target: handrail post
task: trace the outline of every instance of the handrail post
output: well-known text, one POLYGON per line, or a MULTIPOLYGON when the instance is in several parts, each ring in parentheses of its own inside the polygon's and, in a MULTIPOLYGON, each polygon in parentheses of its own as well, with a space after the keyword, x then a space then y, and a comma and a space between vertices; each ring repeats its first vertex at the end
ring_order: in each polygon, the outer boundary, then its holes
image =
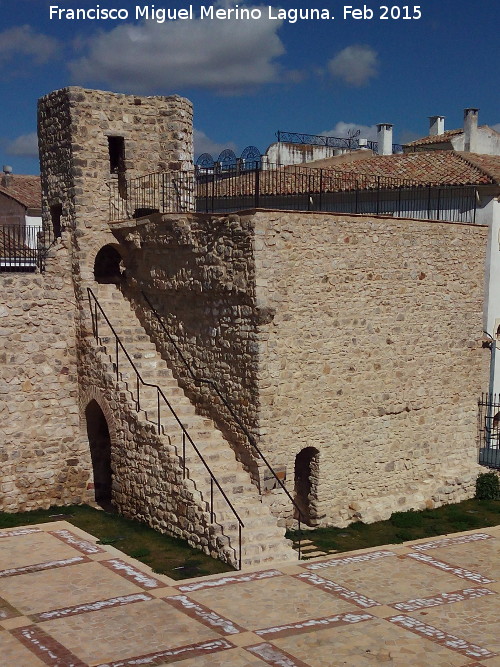
POLYGON ((239 523, 239 565, 238 570, 241 570, 242 566, 242 536, 241 523, 239 523))
POLYGON ((118 383, 119 379, 119 350, 118 339, 115 335, 115 340, 116 360, 116 380, 118 383))
POLYGON ((209 212, 207 209, 207 213, 208 212, 214 213, 214 208, 215 188, 215 165, 213 170, 212 177, 212 188, 211 193, 212 191, 211 198, 211 209, 209 212))
POLYGON ((157 388, 157 425, 158 435, 160 435, 161 424, 160 407, 160 391, 158 386, 157 388))
POLYGON ((213 477, 211 474, 210 479, 210 509, 211 523, 215 522, 214 521, 213 502, 213 477))
POLYGON ((183 479, 187 478, 186 477, 186 440, 185 433, 183 430, 182 435, 182 446, 183 456, 182 454, 183 462, 183 479))
POLYGON ((137 374, 136 378, 137 384, 137 412, 139 412, 140 408, 140 386, 139 377, 137 374))

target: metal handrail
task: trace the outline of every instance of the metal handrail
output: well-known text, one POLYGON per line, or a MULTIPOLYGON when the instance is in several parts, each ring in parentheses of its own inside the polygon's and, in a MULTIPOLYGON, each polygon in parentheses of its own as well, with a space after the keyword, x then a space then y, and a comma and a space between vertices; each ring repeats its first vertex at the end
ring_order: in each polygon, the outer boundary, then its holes
MULTIPOLYGON (((151 311, 155 317, 172 344, 194 382, 198 384, 205 384, 211 386, 215 391, 226 408, 252 447, 266 466, 287 496, 296 510, 298 518, 298 531, 301 532, 301 519, 305 524, 305 518, 303 513, 283 483, 276 474, 274 470, 258 446, 255 440, 248 430, 234 411, 225 397, 221 392, 216 382, 212 380, 196 376, 192 370, 186 358, 165 325, 161 317, 153 305, 145 292, 141 290, 143 296, 151 311)), ((299 537, 298 555, 300 560, 301 556, 301 541, 299 537)))
POLYGON ((140 393, 139 388, 140 384, 157 389, 157 407, 158 411, 157 420, 157 426, 158 434, 161 435, 160 399, 160 395, 168 407, 181 429, 183 434, 183 477, 185 478, 186 467, 185 462, 185 449, 186 439, 189 441, 210 476, 210 518, 212 525, 214 521, 213 498, 213 488, 214 482, 238 522, 239 528, 239 548, 238 569, 241 570, 242 556, 242 551, 241 546, 243 522, 203 457, 201 453, 175 412, 170 403, 161 389, 158 385, 144 381, 140 373, 132 359, 128 353, 93 291, 90 287, 87 287, 94 336, 97 342, 99 341, 98 320, 98 309, 104 318, 115 338, 116 370, 116 377, 118 382, 119 376, 118 351, 120 347, 134 371, 136 375, 137 383, 137 399, 136 410, 140 411, 140 393), (92 299, 95 304, 95 309, 92 308, 92 299))

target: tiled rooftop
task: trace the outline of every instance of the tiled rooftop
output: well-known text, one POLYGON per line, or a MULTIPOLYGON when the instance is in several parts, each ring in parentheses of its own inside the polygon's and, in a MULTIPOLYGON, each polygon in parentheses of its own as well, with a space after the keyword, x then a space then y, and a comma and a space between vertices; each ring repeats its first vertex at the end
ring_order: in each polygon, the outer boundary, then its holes
MULTIPOLYGON (((261 195, 280 195, 321 192, 332 192, 354 190, 368 190, 398 187, 402 185, 437 185, 441 186, 488 185, 500 185, 500 156, 487 156, 451 151, 434 151, 382 156, 371 156, 351 162, 342 162, 334 158, 323 160, 319 168, 317 162, 312 167, 308 164, 288 166, 265 170, 259 173, 259 189, 261 195)), ((254 174, 251 172, 215 181, 215 187, 210 180, 206 186, 203 181, 198 187, 198 196, 204 197, 207 191, 218 197, 252 195, 255 187, 254 174)))
POLYGON ((0 180, 0 192, 15 200, 27 208, 40 209, 42 196, 40 176, 34 175, 28 175, 14 174, 9 178, 8 185, 4 185, 3 176, 0 180))
MULTIPOLYGON (((500 181, 500 156, 487 156, 444 150, 445 151, 422 152, 403 154, 396 154, 385 156, 372 156, 365 159, 347 163, 335 162, 333 157, 331 164, 336 171, 347 172, 405 179, 421 184, 433 183, 447 185, 492 184, 500 181)), ((324 160, 323 168, 329 168, 328 160, 324 160)))
MULTIPOLYGON (((449 142, 453 136, 457 136, 463 133, 463 128, 448 130, 441 134, 437 135, 430 135, 405 144, 403 145, 406 147, 415 147, 449 142)), ((483 125, 478 127, 480 129, 487 130, 493 134, 498 134, 495 130, 487 125, 483 125)))
POLYGON ((98 545, 94 537, 63 521, 0 531, 0 652, 3 664, 22 667, 48 666, 57 667, 123 667, 179 664, 185 667, 352 667, 388 662, 395 667, 500 667, 498 624, 500 581, 500 527, 317 558, 313 560, 177 582, 152 572, 149 568, 109 546, 98 545))
POLYGON ((405 147, 409 147, 427 145, 441 143, 445 143, 449 142, 452 137, 463 133, 463 128, 448 130, 441 134, 435 135, 431 135, 424 137, 418 139, 408 143, 404 144, 405 147))

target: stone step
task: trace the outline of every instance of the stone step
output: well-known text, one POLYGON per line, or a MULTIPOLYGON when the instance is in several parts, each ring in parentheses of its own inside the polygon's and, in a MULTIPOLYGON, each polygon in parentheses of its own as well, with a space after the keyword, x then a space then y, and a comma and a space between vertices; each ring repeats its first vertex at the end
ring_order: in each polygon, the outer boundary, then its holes
MULTIPOLYGON (((249 475, 236 459, 234 452, 210 419, 197 415, 193 405, 186 396, 139 321, 132 308, 114 285, 99 286, 98 299, 141 376, 146 382, 161 388, 182 424, 206 461, 209 468, 245 525, 242 538, 242 562, 244 566, 296 559, 296 555, 284 535, 284 529, 278 526, 267 505, 262 503, 257 488, 251 483, 249 475)), ((232 561, 238 546, 238 521, 214 484, 214 510, 216 523, 211 528, 216 539, 232 561)), ((196 504, 208 512, 210 499, 210 475, 186 437, 186 488, 196 504)), ((182 465, 182 429, 166 404, 161 400, 161 433, 168 448, 179 457, 179 464, 182 465)), ((156 432, 157 416, 157 391, 155 387, 141 386, 139 420, 150 423, 152 432, 156 432)), ((119 380, 116 385, 118 391, 122 392, 125 385, 132 408, 136 406, 137 376, 120 350, 119 359, 119 380)), ((116 340, 105 323, 101 323, 99 350, 104 367, 111 376, 116 376, 114 361, 116 340)))

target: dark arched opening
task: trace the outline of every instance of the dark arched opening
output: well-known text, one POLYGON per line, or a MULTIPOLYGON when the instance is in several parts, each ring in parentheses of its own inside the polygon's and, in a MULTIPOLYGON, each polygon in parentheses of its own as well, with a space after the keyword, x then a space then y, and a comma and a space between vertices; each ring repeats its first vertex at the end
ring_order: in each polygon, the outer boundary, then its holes
MULTIPOLYGON (((295 480, 295 502, 301 512, 301 520, 308 525, 315 525, 317 517, 317 493, 319 473, 319 451, 312 447, 307 447, 299 452, 295 459, 295 466, 294 470, 295 480)), ((298 520, 298 511, 294 517, 298 520)))
POLYGON ((111 505, 112 499, 112 480, 111 457, 111 442, 108 425, 105 417, 100 407, 96 401, 92 400, 88 405, 85 412, 94 479, 95 499, 98 504, 107 508, 111 505))
POLYGON ((97 283, 112 283, 117 284, 121 282, 124 276, 123 265, 123 261, 119 252, 112 245, 107 245, 100 249, 96 256, 94 264, 94 277, 97 283))

